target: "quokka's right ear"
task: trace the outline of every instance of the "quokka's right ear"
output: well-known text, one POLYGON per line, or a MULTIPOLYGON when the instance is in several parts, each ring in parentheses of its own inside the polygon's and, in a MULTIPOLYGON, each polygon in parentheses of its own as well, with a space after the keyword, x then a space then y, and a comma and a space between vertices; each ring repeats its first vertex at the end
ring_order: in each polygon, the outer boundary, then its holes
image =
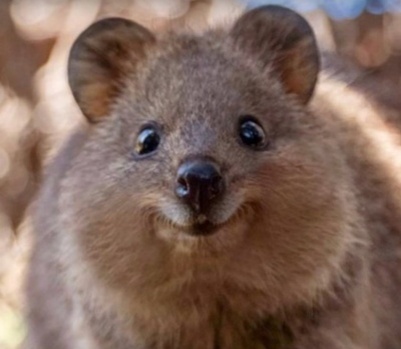
POLYGON ((108 115, 111 103, 121 88, 121 80, 129 73, 134 72, 138 62, 144 58, 148 47, 154 44, 156 40, 152 33, 135 22, 120 18, 108 18, 97 22, 92 25, 81 34, 75 42, 70 53, 68 65, 68 81, 74 97, 84 114, 90 122, 96 122, 108 115))

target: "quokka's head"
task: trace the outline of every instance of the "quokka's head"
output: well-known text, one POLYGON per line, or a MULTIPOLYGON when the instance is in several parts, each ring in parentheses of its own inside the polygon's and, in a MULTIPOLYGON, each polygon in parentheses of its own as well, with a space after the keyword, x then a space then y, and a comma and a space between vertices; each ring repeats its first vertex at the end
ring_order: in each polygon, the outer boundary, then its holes
POLYGON ((172 34, 157 36, 132 21, 117 18, 105 19, 92 25, 76 41, 71 51, 68 74, 73 94, 89 123, 88 136, 66 177, 64 192, 70 227, 77 231, 83 246, 95 256, 115 267, 119 262, 126 267, 153 253, 161 258, 176 248, 190 254, 226 256, 240 250, 245 251, 259 250, 273 260, 279 274, 280 265, 295 272, 300 268, 309 274, 339 252, 344 230, 345 192, 341 179, 344 175, 342 160, 337 154, 335 145, 322 129, 322 116, 309 113, 307 105, 313 93, 319 69, 319 56, 312 30, 304 19, 292 11, 276 6, 265 6, 246 13, 227 30, 215 31, 202 35, 172 34))

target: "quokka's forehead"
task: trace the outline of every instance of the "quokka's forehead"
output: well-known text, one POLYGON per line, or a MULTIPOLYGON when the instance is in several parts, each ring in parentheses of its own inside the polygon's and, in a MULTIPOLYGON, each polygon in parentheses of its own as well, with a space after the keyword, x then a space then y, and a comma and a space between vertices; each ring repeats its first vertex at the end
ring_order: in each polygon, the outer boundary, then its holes
MULTIPOLYGON (((211 38, 204 36, 200 37, 186 35, 188 36, 173 36, 163 40, 154 47, 148 54, 148 65, 154 69, 161 69, 162 65, 165 73, 181 73, 194 75, 203 73, 206 71, 229 75, 233 75, 233 70, 238 72, 238 68, 244 64, 239 55, 234 53, 228 39, 219 36, 211 35, 211 38)), ((203 75, 204 79, 207 76, 203 75)))
MULTIPOLYGON (((231 92, 241 91, 242 94, 254 94, 259 90, 266 87, 266 80, 262 78, 261 74, 236 57, 230 57, 221 49, 207 46, 201 48, 197 51, 190 48, 181 47, 171 52, 167 50, 150 59, 146 66, 146 70, 142 76, 142 82, 145 88, 153 93, 159 92, 165 94, 178 94, 189 95, 195 98, 195 95, 200 93, 213 94, 221 97, 227 95, 231 92)), ((235 96, 236 99, 241 96, 235 96)))

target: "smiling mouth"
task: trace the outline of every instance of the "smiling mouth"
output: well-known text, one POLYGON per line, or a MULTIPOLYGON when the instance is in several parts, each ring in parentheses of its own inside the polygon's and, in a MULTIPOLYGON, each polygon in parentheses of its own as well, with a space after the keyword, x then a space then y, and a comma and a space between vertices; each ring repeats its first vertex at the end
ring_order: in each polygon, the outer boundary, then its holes
POLYGON ((226 215, 225 219, 216 216, 216 214, 204 213, 188 215, 183 219, 176 212, 180 213, 180 207, 167 206, 168 210, 162 208, 160 218, 161 218, 160 223, 164 224, 173 229, 176 233, 180 233, 192 237, 205 237, 214 235, 219 233, 220 230, 224 230, 227 225, 231 225, 240 218, 245 218, 245 214, 249 211, 244 209, 244 204, 228 211, 229 216, 225 210, 226 215))

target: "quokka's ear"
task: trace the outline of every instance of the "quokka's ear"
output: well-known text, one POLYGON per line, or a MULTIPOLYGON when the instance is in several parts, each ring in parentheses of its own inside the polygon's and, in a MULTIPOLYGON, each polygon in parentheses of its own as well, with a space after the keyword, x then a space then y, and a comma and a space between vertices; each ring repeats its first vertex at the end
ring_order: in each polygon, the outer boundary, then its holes
POLYGON ((151 32, 134 22, 120 18, 108 18, 94 23, 79 36, 71 49, 68 65, 68 80, 74 97, 88 121, 95 122, 108 115, 110 105, 121 87, 121 80, 127 73, 134 72, 138 62, 145 57, 147 47, 155 43, 156 39, 151 32))
POLYGON ((269 69, 279 78, 286 92, 297 95, 302 103, 306 104, 312 96, 319 70, 319 55, 313 31, 305 19, 293 11, 279 6, 268 5, 251 10, 238 19, 231 31, 230 36, 234 41, 235 46, 259 62, 263 69, 269 69))

